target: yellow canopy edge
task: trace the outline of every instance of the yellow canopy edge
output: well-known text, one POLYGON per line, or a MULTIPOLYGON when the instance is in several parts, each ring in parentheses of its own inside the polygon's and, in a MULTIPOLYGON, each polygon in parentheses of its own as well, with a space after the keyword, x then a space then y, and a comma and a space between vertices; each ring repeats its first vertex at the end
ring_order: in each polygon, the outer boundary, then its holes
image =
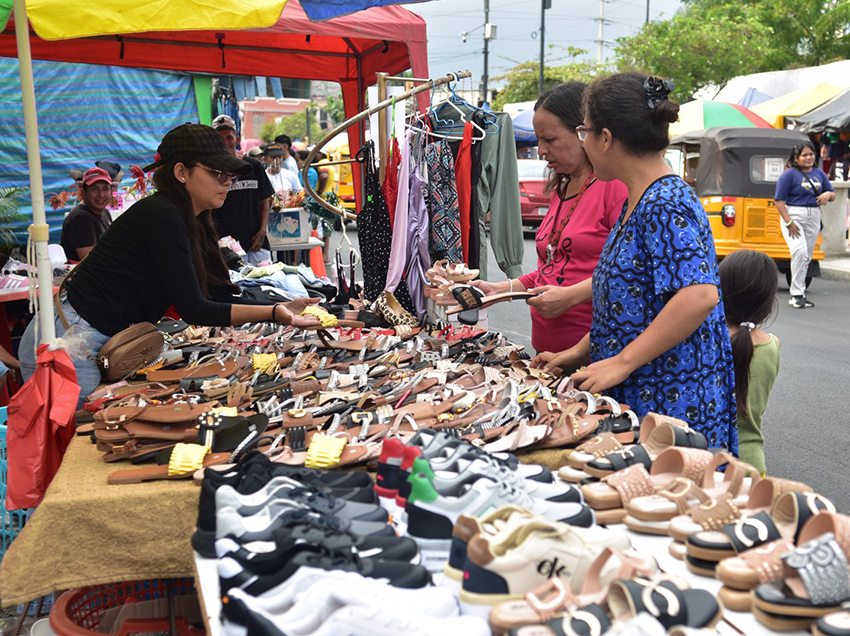
POLYGON ((141 3, 69 3, 57 0, 27 0, 27 14, 35 31, 43 40, 59 40, 113 34, 123 34, 162 31, 233 30, 269 27, 278 21, 288 0, 229 0, 225 3, 218 0, 157 0, 141 3))
POLYGON ((816 86, 802 89, 786 94, 752 107, 752 111, 766 120, 775 128, 785 128, 785 117, 796 117, 806 114, 830 100, 845 89, 826 83, 821 83, 816 86))

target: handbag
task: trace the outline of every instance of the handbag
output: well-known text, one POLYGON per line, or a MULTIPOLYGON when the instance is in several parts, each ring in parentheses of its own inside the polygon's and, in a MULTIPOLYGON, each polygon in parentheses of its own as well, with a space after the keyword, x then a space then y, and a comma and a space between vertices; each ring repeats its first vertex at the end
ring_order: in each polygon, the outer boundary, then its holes
MULTIPOLYGON (((112 382, 125 379, 137 371, 155 362, 161 354, 164 342, 164 334, 149 322, 142 322, 130 326, 111 337, 98 352, 96 360, 105 381, 112 382)), ((66 280, 73 274, 73 270, 62 281, 54 298, 57 314, 66 330, 70 327, 61 306, 60 299, 66 280)))

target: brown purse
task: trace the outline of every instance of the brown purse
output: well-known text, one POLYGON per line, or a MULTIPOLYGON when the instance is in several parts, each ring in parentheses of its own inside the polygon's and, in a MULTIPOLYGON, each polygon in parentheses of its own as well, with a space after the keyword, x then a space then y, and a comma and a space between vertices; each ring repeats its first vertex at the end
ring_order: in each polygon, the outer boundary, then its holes
MULTIPOLYGON (((130 326, 111 337, 99 351, 96 360, 105 381, 112 382, 125 379, 136 371, 153 363, 161 355, 165 337, 151 322, 142 322, 130 326)), ((65 281, 73 274, 73 270, 63 280, 54 298, 57 313, 66 330, 70 327, 62 309, 59 298, 63 290, 65 281)))

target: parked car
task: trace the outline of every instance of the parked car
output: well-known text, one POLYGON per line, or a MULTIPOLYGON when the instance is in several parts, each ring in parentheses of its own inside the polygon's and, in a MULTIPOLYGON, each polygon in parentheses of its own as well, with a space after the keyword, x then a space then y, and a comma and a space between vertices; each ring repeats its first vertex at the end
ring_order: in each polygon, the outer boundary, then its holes
POLYGON ((520 198, 522 222, 524 226, 538 227, 548 209, 550 196, 543 194, 546 181, 545 173, 547 162, 540 160, 529 160, 521 159, 517 161, 518 167, 520 198))

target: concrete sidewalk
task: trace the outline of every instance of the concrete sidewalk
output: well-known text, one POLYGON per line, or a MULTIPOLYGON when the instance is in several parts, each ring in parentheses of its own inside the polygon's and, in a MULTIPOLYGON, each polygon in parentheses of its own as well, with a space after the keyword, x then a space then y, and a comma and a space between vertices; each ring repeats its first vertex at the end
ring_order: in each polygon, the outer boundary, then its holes
POLYGON ((845 281, 850 282, 850 253, 845 257, 830 257, 823 259, 820 263, 821 276, 826 280, 845 281))

